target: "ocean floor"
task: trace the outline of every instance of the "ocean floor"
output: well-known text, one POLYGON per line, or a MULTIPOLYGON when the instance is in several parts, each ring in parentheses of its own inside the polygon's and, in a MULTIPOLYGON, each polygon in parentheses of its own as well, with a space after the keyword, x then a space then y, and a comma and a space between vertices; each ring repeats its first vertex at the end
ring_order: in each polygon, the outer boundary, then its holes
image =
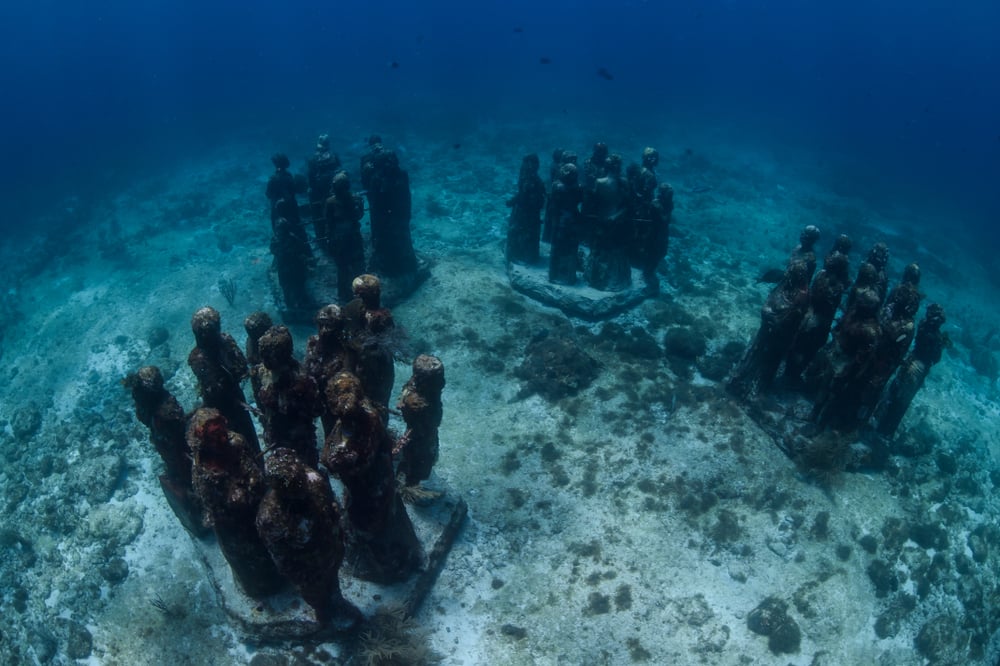
MULTIPOLYGON (((605 322, 578 321, 511 290, 502 257, 507 208, 522 154, 538 152, 545 172, 555 142, 539 132, 487 126, 458 146, 410 135, 383 135, 411 174, 414 246, 431 263, 432 277, 393 312, 414 353, 435 353, 447 367, 440 459, 429 485, 468 502, 469 518, 415 624, 444 664, 996 664, 1000 653, 1000 404, 990 363, 997 349, 995 287, 948 230, 898 205, 873 204, 837 191, 798 164, 705 141, 688 148, 669 137, 598 136, 631 162, 647 143, 661 150, 659 177, 676 187, 670 254, 662 267, 660 294, 605 322), (754 283, 760 271, 784 264, 803 225, 821 227, 820 256, 840 232, 854 238, 853 270, 874 241, 890 246, 892 284, 911 260, 921 264, 926 301, 943 303, 953 343, 910 409, 897 438, 897 451, 885 472, 810 474, 799 469, 722 389, 725 373, 755 332, 768 285, 754 283), (595 379, 573 396, 533 382, 525 348, 542 335, 566 341, 596 361, 595 379), (747 618, 763 603, 776 630, 769 637, 750 631, 747 618)), ((221 609, 195 545, 170 511, 156 483, 160 464, 120 379, 145 364, 157 364, 185 409, 196 405, 195 382, 186 364, 190 316, 199 306, 212 305, 241 345, 243 317, 257 309, 277 314, 269 277, 269 229, 263 193, 271 151, 307 155, 311 138, 299 146, 230 144, 168 174, 141 180, 70 212, 58 232, 4 246, 0 391, 0 503, 0 663, 239 664, 340 663, 352 653, 337 644, 249 644, 221 609), (219 287, 228 279, 238 287, 230 304, 219 287)), ((561 145, 587 155, 593 137, 563 135, 561 145)), ((337 147, 356 177, 360 143, 337 147)), ((303 352, 310 327, 295 326, 296 349, 303 352)), ((395 395, 411 372, 399 362, 395 395)))

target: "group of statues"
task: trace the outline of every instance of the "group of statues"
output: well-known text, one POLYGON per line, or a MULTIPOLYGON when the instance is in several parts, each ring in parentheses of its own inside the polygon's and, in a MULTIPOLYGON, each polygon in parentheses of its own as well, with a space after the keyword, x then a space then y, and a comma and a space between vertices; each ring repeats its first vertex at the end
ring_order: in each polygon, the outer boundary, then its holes
POLYGON ((325 624, 336 612, 358 614, 340 595, 339 570, 348 549, 354 576, 384 583, 404 581, 422 565, 423 551, 398 490, 400 486, 416 486, 428 478, 438 454, 438 431, 442 416, 443 364, 435 356, 419 355, 397 405, 407 428, 398 438, 387 427, 394 376, 393 351, 387 340, 394 326, 391 312, 380 305, 380 281, 373 275, 362 275, 353 281, 354 301, 344 307, 326 304, 316 315, 317 333, 309 338, 303 362, 295 358, 291 332, 260 311, 247 316, 245 352, 221 327, 219 312, 207 306, 194 313, 191 323, 196 343, 187 360, 198 382, 202 404, 189 415, 166 389, 159 369, 150 365, 127 377, 139 420, 149 428, 151 440, 165 463, 160 485, 179 519, 197 536, 211 528, 238 584, 248 596, 259 599, 275 593, 291 582, 314 611, 317 621, 325 624), (336 477, 343 486, 343 505, 336 499, 328 475, 336 477), (249 407, 241 384, 248 379, 257 408, 249 407), (263 439, 261 444, 251 411, 258 416, 263 439), (317 440, 316 419, 321 423, 323 439, 317 440))
POLYGON ((621 155, 610 153, 607 144, 597 143, 579 171, 577 153, 557 148, 550 167, 548 194, 539 173, 539 158, 533 154, 523 157, 516 194, 508 202, 511 212, 507 234, 506 257, 508 262, 531 265, 540 262, 540 243, 549 243, 549 281, 562 285, 576 285, 581 278, 590 287, 604 291, 621 291, 632 286, 632 267, 640 269, 646 290, 657 292, 656 266, 667 254, 674 190, 666 183, 658 184, 655 170, 659 162, 659 153, 653 148, 644 148, 641 164, 630 164, 624 171, 621 155), (585 259, 581 259, 580 246, 590 249, 585 259))
POLYGON ((930 303, 918 326, 914 323, 923 297, 919 290, 920 270, 917 264, 907 265, 900 281, 890 292, 887 270, 890 252, 884 243, 876 243, 860 267, 852 285, 849 276, 850 239, 843 235, 836 239, 819 272, 813 277, 817 264, 814 247, 821 233, 811 224, 803 230, 782 277, 762 306, 760 328, 728 383, 728 389, 742 399, 752 398, 781 381, 785 386, 803 391, 814 400, 810 418, 819 429, 850 433, 870 423, 881 436, 893 436, 917 391, 921 388, 932 366, 940 360, 948 337, 941 329, 945 321, 943 307, 930 303), (835 319, 845 292, 847 296, 839 320, 835 319))
MULTIPOLYGON (((411 193, 408 175, 400 166, 397 154, 384 146, 379 136, 369 137, 367 151, 360 159, 360 183, 368 203, 371 238, 370 256, 368 262, 360 224, 366 210, 362 195, 353 191, 350 178, 337 155, 331 151, 329 137, 324 134, 319 137, 314 155, 309 159, 305 177, 291 174, 289 157, 280 153, 272 156, 275 171, 267 182, 266 195, 269 201, 272 236, 270 245, 275 269, 288 313, 315 312, 317 299, 310 292, 308 281, 315 248, 334 264, 336 271, 336 298, 342 305, 352 300, 351 286, 353 278, 367 270, 385 278, 395 278, 416 273, 418 264, 411 237, 411 193), (308 195, 308 204, 300 206, 296 197, 301 194, 308 195), (307 224, 313 228, 312 237, 306 229, 307 224), (303 220, 303 209, 308 220, 303 220)), ((333 295, 323 294, 318 302, 333 300, 333 295)))

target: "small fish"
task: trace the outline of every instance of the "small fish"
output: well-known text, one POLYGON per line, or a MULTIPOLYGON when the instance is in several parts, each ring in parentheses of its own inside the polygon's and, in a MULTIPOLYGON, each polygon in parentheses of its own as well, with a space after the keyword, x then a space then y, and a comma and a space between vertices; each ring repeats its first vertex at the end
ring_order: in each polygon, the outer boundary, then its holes
POLYGON ((614 80, 614 76, 604 67, 600 67, 597 71, 598 76, 605 79, 609 81, 614 80))
POLYGON ((388 66, 392 69, 397 69, 401 66, 400 65, 398 61, 391 61, 388 66))
POLYGON ((452 145, 453 149, 457 150, 461 148, 461 143, 459 143, 457 142, 452 145))
POLYGON ((759 284, 763 283, 770 284, 775 284, 780 283, 784 275, 784 270, 776 268, 772 268, 764 271, 756 280, 755 284, 759 284))
POLYGON ((539 58, 539 63, 543 65, 551 64, 552 60, 549 57, 543 56, 539 58))
POLYGON ((517 26, 513 28, 513 32, 519 34, 524 32, 523 28, 519 26, 517 26))

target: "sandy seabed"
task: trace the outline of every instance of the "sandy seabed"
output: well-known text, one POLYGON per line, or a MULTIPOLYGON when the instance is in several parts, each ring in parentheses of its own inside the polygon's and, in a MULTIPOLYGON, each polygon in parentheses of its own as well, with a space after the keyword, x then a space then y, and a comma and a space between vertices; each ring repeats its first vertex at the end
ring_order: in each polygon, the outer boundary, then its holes
MULTIPOLYGON (((927 452, 893 458, 887 471, 812 477, 797 468, 703 370, 731 344, 751 339, 768 286, 753 283, 759 270, 783 264, 804 223, 822 228, 821 255, 839 232, 854 237, 853 268, 878 239, 890 246, 893 285, 909 261, 921 263, 927 301, 944 303, 954 339, 982 339, 1000 317, 980 306, 992 291, 983 271, 947 236, 924 236, 921 219, 828 191, 790 164, 705 143, 689 153, 666 137, 608 138, 611 149, 635 160, 647 141, 664 154, 658 177, 675 185, 677 208, 659 295, 604 323, 577 321, 510 290, 502 256, 507 210, 522 153, 539 152, 546 170, 552 142, 535 134, 487 128, 459 148, 388 134, 413 182, 415 246, 432 265, 432 277, 393 314, 407 332, 412 350, 441 356, 447 375, 441 457, 429 485, 466 498, 470 516, 437 584, 416 619, 444 664, 994 664, 1000 654, 1000 501, 994 496, 1000 431, 996 388, 969 365, 970 348, 957 343, 934 368, 898 434, 901 450, 927 452), (526 392, 516 373, 529 340, 541 331, 571 339, 601 365, 597 379, 579 394, 554 400, 526 392), (769 596, 783 603, 801 638, 793 649, 749 630, 747 615, 769 596), (707 349, 695 362, 664 353, 664 335, 679 327, 704 340, 707 349)), ((185 408, 196 405, 195 383, 187 365, 190 313, 204 304, 220 309, 224 328, 243 343, 242 320, 254 309, 275 313, 263 192, 271 146, 232 145, 168 175, 135 183, 81 212, 78 227, 24 246, 5 247, 7 284, 0 393, 3 523, 0 527, 0 661, 7 663, 185 664, 277 664, 349 659, 339 646, 248 645, 223 614, 190 539, 163 501, 156 478, 161 466, 119 380, 145 363, 159 365, 185 408), (222 279, 237 283, 232 305, 219 290, 222 279)), ((357 145, 340 153, 349 167, 357 165, 357 145)), ((293 327, 299 353, 311 329, 293 327)), ((592 140, 581 135, 571 146, 583 154, 592 140)), ((410 371, 398 363, 396 395, 410 371)))

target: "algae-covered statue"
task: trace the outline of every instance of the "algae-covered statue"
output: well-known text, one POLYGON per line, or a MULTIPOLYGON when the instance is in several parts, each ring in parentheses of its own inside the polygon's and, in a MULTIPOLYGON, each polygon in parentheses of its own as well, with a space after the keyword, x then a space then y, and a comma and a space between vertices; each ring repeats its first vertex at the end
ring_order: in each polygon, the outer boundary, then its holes
POLYGON ((249 368, 245 356, 233 338, 227 333, 222 332, 220 314, 212 307, 202 307, 194 313, 191 323, 196 345, 189 354, 188 363, 197 380, 203 406, 216 409, 224 416, 231 429, 239 433, 250 447, 256 451, 260 450, 256 429, 248 410, 241 384, 249 375, 249 368))

